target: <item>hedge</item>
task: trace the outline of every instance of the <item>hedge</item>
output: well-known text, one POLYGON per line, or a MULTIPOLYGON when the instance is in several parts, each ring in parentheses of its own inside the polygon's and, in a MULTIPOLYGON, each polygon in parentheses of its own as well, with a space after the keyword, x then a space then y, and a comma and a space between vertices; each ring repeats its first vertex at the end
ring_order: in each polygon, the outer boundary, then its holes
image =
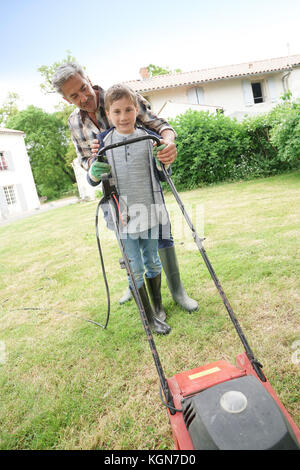
POLYGON ((203 185, 229 180, 246 179, 256 177, 267 176, 300 167, 300 103, 288 103, 279 104, 269 113, 245 119, 241 123, 220 113, 199 112, 190 110, 170 121, 178 135, 176 140, 178 153, 177 159, 172 165, 172 178, 178 189, 191 189, 203 185))

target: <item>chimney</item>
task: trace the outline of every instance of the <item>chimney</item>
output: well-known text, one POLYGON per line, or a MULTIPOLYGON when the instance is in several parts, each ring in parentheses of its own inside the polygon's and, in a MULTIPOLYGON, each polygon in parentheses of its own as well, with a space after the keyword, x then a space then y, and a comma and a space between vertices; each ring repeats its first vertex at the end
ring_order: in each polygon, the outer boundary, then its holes
POLYGON ((149 72, 148 67, 143 67, 141 68, 140 68, 139 72, 141 77, 142 77, 143 80, 146 79, 150 78, 149 77, 149 72))

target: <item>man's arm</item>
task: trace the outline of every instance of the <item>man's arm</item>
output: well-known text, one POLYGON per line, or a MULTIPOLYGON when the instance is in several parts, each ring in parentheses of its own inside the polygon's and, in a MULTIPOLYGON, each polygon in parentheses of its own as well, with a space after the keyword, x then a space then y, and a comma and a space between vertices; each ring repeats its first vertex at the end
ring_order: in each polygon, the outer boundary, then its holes
POLYGON ((87 171, 91 165, 94 159, 94 155, 91 154, 91 150, 90 147, 84 149, 80 146, 79 141, 74 134, 71 134, 72 141, 74 145, 78 161, 81 167, 87 171))
POLYGON ((76 152, 78 160, 80 166, 86 170, 88 170, 91 164, 94 157, 91 153, 91 149, 85 133, 83 127, 79 114, 76 109, 69 117, 68 121, 68 125, 70 130, 71 136, 76 152))
POLYGON ((174 131, 169 129, 164 129, 166 130, 161 131, 162 141, 161 139, 161 144, 165 144, 166 146, 163 150, 157 153, 157 158, 165 165, 169 165, 173 163, 177 156, 177 151, 176 146, 174 141, 176 136, 174 131))
POLYGON ((137 95, 139 106, 139 113, 136 119, 145 127, 156 132, 157 134, 161 135, 162 139, 161 144, 165 144, 166 146, 163 150, 157 153, 157 157, 160 161, 166 165, 170 165, 176 159, 177 155, 177 151, 175 143, 176 135, 175 131, 169 123, 164 119, 154 114, 150 109, 150 105, 146 99, 137 93, 137 95))

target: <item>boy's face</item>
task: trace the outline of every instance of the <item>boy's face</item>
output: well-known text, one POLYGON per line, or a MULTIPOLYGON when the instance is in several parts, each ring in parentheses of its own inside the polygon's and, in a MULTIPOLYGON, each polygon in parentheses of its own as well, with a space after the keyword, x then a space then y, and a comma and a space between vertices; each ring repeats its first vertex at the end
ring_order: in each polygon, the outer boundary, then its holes
POLYGON ((110 107, 107 111, 107 115, 110 120, 115 127, 118 132, 122 134, 130 134, 134 132, 136 119, 138 113, 138 109, 132 102, 129 98, 125 97, 113 102, 110 107))

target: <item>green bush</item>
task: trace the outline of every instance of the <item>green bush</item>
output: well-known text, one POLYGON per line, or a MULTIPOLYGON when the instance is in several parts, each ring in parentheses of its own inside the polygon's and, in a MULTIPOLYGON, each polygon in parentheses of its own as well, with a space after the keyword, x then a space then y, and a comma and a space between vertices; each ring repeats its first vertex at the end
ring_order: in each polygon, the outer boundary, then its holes
POLYGON ((300 102, 288 103, 283 104, 279 107, 276 108, 270 113, 273 120, 273 126, 271 134, 271 142, 278 150, 278 157, 281 163, 289 169, 299 168, 300 160, 300 102))
POLYGON ((189 110, 184 114, 179 116, 174 120, 170 121, 177 133, 177 141, 178 156, 176 160, 172 165, 174 182, 178 187, 191 189, 198 186, 202 183, 212 183, 222 181, 234 177, 234 174, 239 171, 239 165, 244 165, 243 158, 249 147, 249 139, 245 130, 238 122, 227 117, 220 113, 214 114, 207 112, 200 112, 189 110))
POLYGON ((250 138, 250 144, 248 160, 256 160, 264 176, 294 169, 299 167, 300 145, 300 105, 296 103, 285 102, 275 107, 268 113, 245 119, 242 124, 245 128, 250 138))
POLYGON ((272 127, 272 120, 269 114, 263 114, 254 116, 247 118, 241 123, 248 135, 250 144, 247 154, 247 160, 253 168, 255 167, 257 171, 257 176, 267 176, 277 172, 278 162, 278 154, 277 150, 272 143, 270 139, 270 134, 272 127))
POLYGON ((242 122, 227 117, 220 113, 214 114, 189 110, 183 114, 170 121, 177 134, 177 142, 178 157, 172 165, 172 178, 178 189, 190 189, 198 187, 204 184, 209 184, 227 180, 233 180, 267 176, 298 168, 300 164, 300 105, 296 103, 285 102, 277 106, 268 113, 247 118, 242 122))

